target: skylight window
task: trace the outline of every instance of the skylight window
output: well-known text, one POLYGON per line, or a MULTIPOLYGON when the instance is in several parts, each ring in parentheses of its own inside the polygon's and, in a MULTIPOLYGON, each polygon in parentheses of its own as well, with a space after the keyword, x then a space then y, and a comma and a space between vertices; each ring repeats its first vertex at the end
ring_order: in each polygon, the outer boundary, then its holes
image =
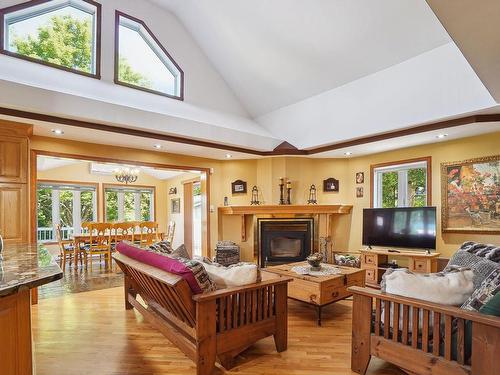
POLYGON ((143 21, 137 19, 117 11, 116 16, 117 27, 116 42, 115 83, 178 99, 183 100, 183 72, 177 64, 143 21))
POLYGON ((0 42, 1 52, 8 55, 25 59, 81 74, 99 78, 100 32, 100 4, 90 0, 44 0, 33 2, 29 2, 13 6, 0 10, 0 19, 2 24, 0 42))

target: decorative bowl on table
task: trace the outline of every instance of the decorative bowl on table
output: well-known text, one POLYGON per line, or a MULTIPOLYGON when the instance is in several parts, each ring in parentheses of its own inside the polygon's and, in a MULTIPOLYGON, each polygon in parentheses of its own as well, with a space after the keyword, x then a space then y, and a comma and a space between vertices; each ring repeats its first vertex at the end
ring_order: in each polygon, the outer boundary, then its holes
POLYGON ((314 253, 310 255, 306 258, 306 259, 310 266, 312 271, 319 271, 321 268, 321 262, 323 258, 323 255, 320 253, 314 253))

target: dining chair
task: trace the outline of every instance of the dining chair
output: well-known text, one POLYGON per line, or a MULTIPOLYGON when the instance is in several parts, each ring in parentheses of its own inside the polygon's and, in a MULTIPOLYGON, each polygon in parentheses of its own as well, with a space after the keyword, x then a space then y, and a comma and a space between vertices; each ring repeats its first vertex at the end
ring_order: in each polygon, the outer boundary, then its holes
POLYGON ((115 247, 120 241, 126 240, 134 242, 134 235, 136 224, 135 222, 119 222, 114 224, 113 225, 112 244, 113 242, 112 251, 115 247))
MULTIPOLYGON (((61 225, 57 223, 55 233, 60 252, 59 258, 60 262, 60 266, 64 274, 66 266, 66 261, 69 260, 69 265, 71 266, 73 261, 74 249, 74 245, 73 241, 67 240, 63 240, 61 225)), ((75 259, 75 264, 77 263, 77 259, 75 259)))
POLYGON ((104 257, 107 267, 111 268, 111 232, 112 224, 108 223, 92 223, 89 227, 89 241, 88 248, 87 252, 90 257, 90 267, 92 272, 93 255, 104 255, 104 257))
POLYGON ((148 246, 158 241, 158 223, 154 222, 141 222, 139 225, 140 230, 140 234, 139 245, 142 246, 148 246))
POLYGON ((171 244, 173 244, 174 237, 175 231, 176 222, 174 221, 170 221, 167 228, 167 232, 165 238, 163 238, 171 244))

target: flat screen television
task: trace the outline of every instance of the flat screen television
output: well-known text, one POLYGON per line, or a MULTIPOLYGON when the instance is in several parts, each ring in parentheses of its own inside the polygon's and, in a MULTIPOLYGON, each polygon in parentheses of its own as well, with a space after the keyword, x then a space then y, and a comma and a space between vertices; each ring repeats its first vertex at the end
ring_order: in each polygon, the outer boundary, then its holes
POLYGON ((380 246, 402 248, 409 248, 430 250, 436 248, 436 207, 409 207, 405 208, 376 208, 364 209, 363 214, 363 245, 370 246, 380 246))

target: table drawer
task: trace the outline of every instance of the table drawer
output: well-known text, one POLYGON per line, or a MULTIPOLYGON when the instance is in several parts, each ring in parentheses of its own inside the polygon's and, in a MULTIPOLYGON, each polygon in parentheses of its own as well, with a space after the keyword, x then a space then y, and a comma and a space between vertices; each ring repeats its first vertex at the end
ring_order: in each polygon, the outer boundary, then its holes
POLYGON ((417 272, 426 273, 430 272, 430 270, 428 268, 428 264, 427 260, 418 259, 414 259, 413 262, 413 271, 417 272))
POLYGON ((366 282, 369 283, 373 283, 371 284, 377 283, 376 270, 374 269, 366 269, 366 282))
POLYGON ((377 255, 373 254, 364 254, 363 256, 364 264, 369 265, 376 265, 377 263, 377 255))

